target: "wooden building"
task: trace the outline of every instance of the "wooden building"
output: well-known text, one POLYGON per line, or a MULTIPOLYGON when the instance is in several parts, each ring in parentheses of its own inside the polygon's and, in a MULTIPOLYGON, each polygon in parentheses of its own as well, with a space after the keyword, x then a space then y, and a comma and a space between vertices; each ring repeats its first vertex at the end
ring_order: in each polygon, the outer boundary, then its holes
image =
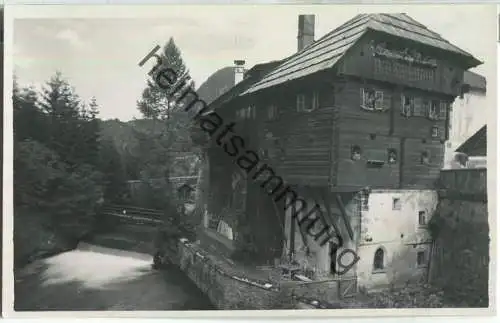
MULTIPOLYGON (((360 14, 315 41, 314 36, 314 16, 299 16, 298 52, 285 59, 256 66, 248 71, 244 79, 210 105, 211 113, 203 118, 221 119, 224 124, 205 143, 208 199, 202 235, 218 242, 220 249, 238 259, 247 257, 259 265, 295 260, 299 252, 298 245, 305 246, 304 257, 308 259, 308 267, 325 276, 336 263, 328 246, 317 245, 296 226, 290 214, 297 207, 291 189, 313 205, 319 203, 329 222, 342 227, 345 248, 359 251, 363 228, 362 212, 367 211, 367 190, 432 190, 443 163, 444 143, 448 137, 450 106, 461 90, 464 71, 482 63, 470 54, 453 45, 406 14, 360 14), (344 215, 354 232, 349 232, 338 215, 344 215), (223 130, 232 122, 236 124, 229 130, 223 130), (258 165, 250 166, 257 157, 258 165)), ((355 266, 349 273, 356 276, 355 266)))

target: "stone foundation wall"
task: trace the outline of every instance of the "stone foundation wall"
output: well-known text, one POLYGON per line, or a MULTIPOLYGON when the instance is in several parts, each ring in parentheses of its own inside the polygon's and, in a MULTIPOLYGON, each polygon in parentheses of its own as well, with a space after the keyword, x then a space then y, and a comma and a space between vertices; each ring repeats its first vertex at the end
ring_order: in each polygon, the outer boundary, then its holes
POLYGON ((354 296, 357 291, 357 281, 355 277, 341 281, 337 280, 331 280, 307 282, 293 281, 282 281, 273 285, 271 282, 256 281, 243 276, 242 273, 235 274, 229 270, 224 270, 222 266, 218 264, 202 249, 198 245, 190 243, 184 239, 178 242, 178 253, 170 257, 173 263, 178 266, 197 286, 201 291, 205 293, 216 308, 225 310, 272 309, 297 309, 301 300, 305 299, 328 303, 336 303, 354 296))
POLYGON ((203 255, 203 252, 194 245, 185 240, 181 240, 178 244, 178 256, 173 260, 199 288, 203 292, 208 296, 213 305, 219 309, 224 310, 273 309, 277 307, 276 303, 279 298, 279 293, 277 289, 273 287, 266 288, 262 283, 250 281, 244 277, 240 277, 232 275, 226 272, 218 266, 208 257, 203 255))

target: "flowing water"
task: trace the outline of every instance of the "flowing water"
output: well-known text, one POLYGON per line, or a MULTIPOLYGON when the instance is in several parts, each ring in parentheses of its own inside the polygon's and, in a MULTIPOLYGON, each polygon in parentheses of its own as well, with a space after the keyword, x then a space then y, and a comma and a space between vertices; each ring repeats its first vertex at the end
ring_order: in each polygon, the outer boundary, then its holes
POLYGON ((150 255, 102 247, 90 244, 81 243, 77 249, 35 262, 18 271, 15 276, 15 311, 57 310, 204 310, 213 309, 208 300, 181 271, 174 268, 160 271, 151 269, 152 259, 150 255))

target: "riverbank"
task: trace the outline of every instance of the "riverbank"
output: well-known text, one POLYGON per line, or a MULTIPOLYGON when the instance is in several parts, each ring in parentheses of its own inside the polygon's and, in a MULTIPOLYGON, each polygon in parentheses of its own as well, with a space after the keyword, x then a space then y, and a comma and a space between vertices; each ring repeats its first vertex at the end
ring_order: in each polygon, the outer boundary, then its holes
POLYGON ((346 280, 336 281, 332 280, 326 281, 304 282, 292 280, 282 280, 279 273, 271 268, 263 269, 243 267, 227 259, 222 259, 218 256, 210 253, 196 242, 190 242, 184 238, 177 242, 177 250, 171 250, 170 260, 184 272, 200 290, 204 292, 215 306, 220 310, 305 309, 345 309, 378 308, 439 308, 444 306, 442 291, 426 284, 410 284, 371 292, 360 290, 345 297, 345 291, 339 294, 339 287, 350 281, 346 280))
POLYGON ((14 226, 13 230, 14 246, 14 268, 17 269, 25 266, 37 260, 42 259, 75 249, 79 243, 89 231, 91 227, 87 224, 83 225, 73 225, 70 231, 52 226, 49 215, 27 209, 19 208, 14 209, 14 226))
POLYGON ((180 270, 170 268, 160 271, 151 269, 152 258, 150 255, 103 247, 84 243, 80 243, 77 249, 44 259, 35 261, 17 271, 15 279, 15 311, 57 310, 72 311, 90 310, 94 311, 105 310, 121 311, 126 310, 210 310, 215 308, 209 301, 180 270))

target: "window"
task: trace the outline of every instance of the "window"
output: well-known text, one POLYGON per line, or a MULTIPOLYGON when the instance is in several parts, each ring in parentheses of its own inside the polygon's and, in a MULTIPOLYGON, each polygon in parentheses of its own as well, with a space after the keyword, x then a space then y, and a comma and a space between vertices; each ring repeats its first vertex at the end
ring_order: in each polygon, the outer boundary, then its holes
POLYGON ((419 211, 418 216, 419 225, 422 226, 426 225, 426 212, 424 211, 419 211))
POLYGON ((300 112, 305 110, 306 101, 305 99, 305 95, 301 94, 298 94, 297 97, 297 104, 296 102, 297 107, 297 111, 300 112))
POLYGON ((251 119, 255 119, 256 115, 256 110, 255 106, 249 106, 247 109, 247 118, 251 119))
POLYGON ((439 101, 437 100, 432 100, 430 105, 429 108, 428 114, 428 118, 432 120, 438 120, 439 118, 439 101))
POLYGON ((361 107, 366 110, 374 110, 375 108, 375 91, 372 89, 366 89, 362 88, 361 91, 361 107))
POLYGON ((361 159, 361 148, 359 146, 355 145, 351 147, 351 159, 355 161, 357 161, 361 159))
POLYGON ((425 257, 425 253, 424 251, 420 251, 418 252, 417 253, 417 266, 420 267, 425 267, 426 265, 425 257))
POLYGON ((430 163, 430 153, 427 151, 423 151, 421 154, 421 164, 425 165, 429 165, 430 163))
POLYGON ((399 198, 393 198, 393 210, 401 210, 401 199, 399 198))
POLYGON ((276 105, 270 105, 268 108, 268 118, 269 120, 273 120, 277 119, 278 115, 278 109, 276 105))
POLYGON ((373 269, 375 271, 380 271, 384 269, 384 251, 380 248, 378 249, 377 249, 374 256, 373 269))
POLYGON ((375 94, 375 110, 380 111, 384 110, 385 109, 383 95, 385 94, 381 91, 376 91, 375 94))
POLYGON ((406 95, 402 95, 401 110, 401 114, 406 117, 410 117, 412 115, 414 106, 414 98, 413 98, 410 96, 406 95))
POLYGON ((312 98, 312 102, 311 109, 307 110, 309 111, 312 111, 318 109, 319 107, 319 94, 316 90, 315 92, 314 90, 312 98))
POLYGON ((397 162, 397 153, 396 149, 388 149, 388 164, 396 164, 397 162))
POLYGON ((311 95, 298 94, 297 97, 297 112, 310 112, 318 108, 319 108, 319 94, 317 91, 313 91, 311 95))
POLYGON ((439 137, 439 128, 437 126, 433 126, 431 129, 431 135, 434 139, 435 138, 439 137))
POLYGON ((373 89, 368 89, 362 88, 361 91, 361 108, 371 111, 376 111, 376 110, 380 111, 384 110, 383 93, 382 91, 376 91, 373 89))

